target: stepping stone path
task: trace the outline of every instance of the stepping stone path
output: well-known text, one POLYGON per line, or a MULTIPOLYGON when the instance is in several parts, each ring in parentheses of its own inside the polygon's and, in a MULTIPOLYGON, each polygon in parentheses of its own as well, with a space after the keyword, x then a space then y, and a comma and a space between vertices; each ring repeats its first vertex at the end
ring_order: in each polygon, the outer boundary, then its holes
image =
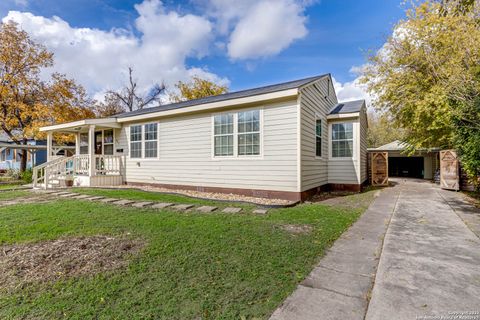
MULTIPOLYGON (((190 204, 180 204, 145 201, 139 201, 124 199, 110 198, 103 196, 95 196, 64 191, 54 190, 50 190, 46 191, 42 190, 32 190, 32 192, 42 194, 49 197, 51 199, 52 197, 69 198, 79 200, 95 201, 123 206, 128 206, 130 205, 135 208, 144 208, 148 207, 152 209, 163 209, 167 208, 178 211, 183 212, 195 207, 194 205, 190 204)), ((195 211, 202 213, 210 213, 218 210, 218 207, 212 206, 204 206, 206 205, 195 208, 195 211)), ((234 207, 227 207, 222 210, 223 213, 236 214, 242 212, 242 208, 234 207)), ((268 209, 258 208, 253 210, 253 214, 264 215, 268 213, 268 209)), ((35 201, 41 200, 39 199, 35 201)))
POLYGON ((71 198, 73 199, 86 199, 90 197, 89 195, 77 195, 73 197, 71 198))
POLYGON ((85 200, 91 201, 95 201, 106 198, 102 196, 91 196, 84 199, 85 200))
POLYGON ((214 211, 218 209, 218 207, 210 206, 202 206, 196 209, 196 210, 203 213, 209 213, 214 211))
POLYGON ((60 197, 65 198, 69 197, 73 197, 77 195, 74 193, 68 193, 60 195, 60 197))
POLYGON ((268 210, 266 209, 257 209, 252 212, 255 214, 257 214, 264 215, 268 213, 268 210))
POLYGON ((112 202, 112 204, 124 206, 134 203, 136 201, 128 200, 120 200, 118 201, 112 202))
POLYGON ((221 212, 226 213, 239 213, 243 210, 241 208, 229 207, 226 208, 221 212))
POLYGON ((152 202, 136 202, 132 204, 132 207, 139 208, 143 208, 152 204, 154 203, 152 202))
POLYGON ((111 198, 103 198, 105 199, 100 199, 100 202, 104 203, 108 203, 112 202, 119 201, 119 199, 111 198))
POLYGON ((151 208, 156 209, 163 209, 168 207, 173 206, 173 203, 156 203, 158 204, 154 204, 151 208))
POLYGON ((185 211, 193 207, 193 205, 187 204, 177 204, 179 205, 175 205, 171 207, 173 210, 180 211, 185 211))

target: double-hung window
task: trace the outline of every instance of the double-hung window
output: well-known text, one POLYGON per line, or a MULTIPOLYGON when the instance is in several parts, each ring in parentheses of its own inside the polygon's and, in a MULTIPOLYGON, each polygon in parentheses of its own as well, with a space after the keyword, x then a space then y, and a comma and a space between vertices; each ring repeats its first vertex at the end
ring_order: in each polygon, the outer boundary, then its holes
POLYGON ((113 130, 104 130, 103 133, 103 146, 104 150, 103 151, 104 155, 113 155, 114 153, 114 135, 113 130))
POLYGON ((234 114, 223 114, 214 116, 214 156, 233 156, 234 152, 234 114))
POLYGON ((157 158, 158 154, 158 149, 157 151, 158 143, 158 124, 156 123, 150 123, 152 124, 148 124, 144 125, 145 133, 144 139, 145 151, 145 158, 157 158))
POLYGON ((80 154, 86 154, 90 153, 87 151, 89 151, 88 133, 80 133, 80 154))
POLYGON ((320 119, 316 119, 315 126, 315 141, 316 145, 315 150, 315 154, 317 157, 321 157, 322 155, 322 120, 320 119))
POLYGON ((260 155, 260 114, 259 110, 251 110, 253 111, 241 112, 238 113, 238 155, 260 155))
POLYGON ((333 123, 332 126, 332 157, 353 157, 353 123, 333 123))
POLYGON ((130 126, 130 157, 133 158, 141 158, 142 156, 142 125, 132 125, 134 126, 130 126))
POLYGON ((130 126, 130 158, 158 158, 158 123, 150 123, 148 124, 140 125, 136 125, 130 126))
POLYGON ((260 146, 261 142, 260 127, 260 110, 250 110, 236 113, 229 113, 217 115, 214 116, 214 135, 213 139, 214 157, 226 157, 249 156, 260 155, 260 146))

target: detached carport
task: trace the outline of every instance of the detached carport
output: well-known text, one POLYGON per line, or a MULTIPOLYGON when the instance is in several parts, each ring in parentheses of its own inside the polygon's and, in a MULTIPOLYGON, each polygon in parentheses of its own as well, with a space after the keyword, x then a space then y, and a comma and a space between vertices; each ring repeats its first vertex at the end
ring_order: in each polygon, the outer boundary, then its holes
POLYGON ((387 154, 388 162, 388 177, 404 177, 417 178, 429 180, 434 180, 436 171, 439 169, 439 149, 427 150, 417 150, 413 155, 408 155, 407 152, 408 145, 400 141, 396 140, 388 144, 375 148, 368 149, 370 157, 373 153, 377 153, 381 152, 387 154))

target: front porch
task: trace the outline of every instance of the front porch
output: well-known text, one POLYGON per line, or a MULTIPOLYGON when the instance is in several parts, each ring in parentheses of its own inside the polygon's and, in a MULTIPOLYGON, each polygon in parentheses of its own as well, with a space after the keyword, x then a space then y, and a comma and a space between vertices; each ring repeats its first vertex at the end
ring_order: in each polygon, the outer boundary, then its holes
POLYGON ((69 123, 41 128, 41 131, 47 132, 47 162, 39 166, 34 167, 33 172, 33 187, 46 189, 58 187, 75 186, 81 187, 102 186, 112 186, 124 184, 124 160, 123 155, 117 154, 116 149, 115 129, 120 128, 120 124, 116 123, 116 119, 90 119, 69 123), (53 138, 54 134, 73 134, 75 137, 75 154, 69 157, 63 156, 56 156, 53 150, 53 138))

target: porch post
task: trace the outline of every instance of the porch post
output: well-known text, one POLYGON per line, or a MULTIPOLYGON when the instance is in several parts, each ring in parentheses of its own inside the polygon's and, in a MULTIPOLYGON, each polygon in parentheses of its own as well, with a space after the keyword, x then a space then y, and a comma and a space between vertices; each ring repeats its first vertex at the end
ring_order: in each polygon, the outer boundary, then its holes
POLYGON ((51 161, 52 159, 52 146, 53 134, 52 132, 48 132, 47 135, 47 162, 51 161))
POLYGON ((76 133, 75 138, 75 155, 80 155, 80 133, 76 133))
POLYGON ((96 167, 95 160, 95 148, 94 141, 95 129, 95 125, 91 125, 89 128, 88 139, 88 147, 89 153, 88 151, 89 161, 89 176, 91 177, 95 175, 95 165, 96 167))

